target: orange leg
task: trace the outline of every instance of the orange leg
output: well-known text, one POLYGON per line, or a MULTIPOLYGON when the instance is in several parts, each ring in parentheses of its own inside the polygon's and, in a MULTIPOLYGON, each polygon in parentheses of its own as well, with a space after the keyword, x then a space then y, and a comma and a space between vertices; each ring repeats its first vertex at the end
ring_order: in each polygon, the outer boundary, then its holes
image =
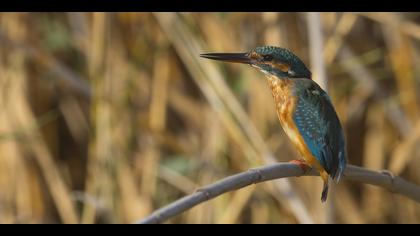
POLYGON ((300 167, 304 172, 305 173, 306 173, 311 170, 312 167, 309 165, 308 165, 306 161, 302 159, 298 159, 300 160, 293 160, 289 162, 292 163, 300 167))

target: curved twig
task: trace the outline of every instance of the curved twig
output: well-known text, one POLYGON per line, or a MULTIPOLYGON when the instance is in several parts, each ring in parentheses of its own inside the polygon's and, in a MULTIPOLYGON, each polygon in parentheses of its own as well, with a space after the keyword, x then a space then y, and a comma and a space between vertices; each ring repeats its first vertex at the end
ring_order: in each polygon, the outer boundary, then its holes
MULTIPOLYGON (((197 190, 192 194, 184 197, 160 209, 143 219, 137 222, 141 224, 161 223, 195 206, 218 196, 224 193, 245 187, 249 185, 280 178, 307 176, 315 176, 319 174, 314 170, 311 170, 305 173, 301 168, 294 164, 290 163, 279 163, 252 169, 226 178, 197 190)), ((417 202, 420 202, 420 186, 414 184, 394 175, 388 171, 383 171, 379 172, 352 165, 348 165, 343 179, 357 181, 367 184, 379 186, 387 189, 391 191, 405 196, 417 202)))

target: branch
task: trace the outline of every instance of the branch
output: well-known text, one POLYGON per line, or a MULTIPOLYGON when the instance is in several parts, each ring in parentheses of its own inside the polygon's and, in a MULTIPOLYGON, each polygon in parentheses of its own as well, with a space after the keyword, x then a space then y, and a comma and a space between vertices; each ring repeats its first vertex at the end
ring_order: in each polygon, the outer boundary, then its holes
MULTIPOLYGON (((305 173, 301 168, 294 164, 290 163, 279 163, 271 165, 253 169, 228 177, 217 182, 201 188, 197 190, 192 194, 184 197, 160 209, 136 223, 142 224, 150 224, 161 223, 195 206, 218 196, 224 193, 245 187, 249 185, 280 178, 307 176, 318 176, 318 172, 313 169, 305 173)), ((420 187, 401 178, 394 176, 388 171, 381 171, 379 172, 352 165, 348 165, 343 178, 347 180, 358 181, 367 184, 379 186, 387 189, 394 193, 398 193, 420 203, 420 187)))

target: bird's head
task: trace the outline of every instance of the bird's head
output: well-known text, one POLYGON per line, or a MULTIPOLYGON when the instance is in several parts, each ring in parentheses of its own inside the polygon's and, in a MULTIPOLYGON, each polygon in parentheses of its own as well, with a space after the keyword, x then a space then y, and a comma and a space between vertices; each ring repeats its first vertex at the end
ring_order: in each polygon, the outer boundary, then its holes
POLYGON ((287 49, 273 46, 263 46, 261 47, 257 47, 249 52, 241 53, 211 53, 201 54, 200 56, 205 58, 229 62, 248 64, 258 69, 268 76, 275 76, 279 78, 306 78, 311 79, 311 73, 300 59, 293 53, 287 49))

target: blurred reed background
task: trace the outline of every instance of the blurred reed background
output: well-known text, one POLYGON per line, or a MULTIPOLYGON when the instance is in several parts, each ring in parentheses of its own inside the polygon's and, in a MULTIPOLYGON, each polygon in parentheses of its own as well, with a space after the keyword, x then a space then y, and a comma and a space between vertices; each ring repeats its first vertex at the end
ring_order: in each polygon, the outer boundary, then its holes
MULTIPOLYGON (((274 161, 287 161, 298 157, 279 125, 270 91, 262 74, 247 66, 222 64, 200 58, 198 54, 208 52, 241 52, 263 45, 275 45, 291 49, 311 67, 318 82, 327 88, 346 131, 349 163, 376 170, 388 169, 412 182, 420 184, 420 130, 418 98, 420 71, 420 13, 324 13, 311 15, 306 13, 133 13, 1 13, 0 22, 0 223, 131 223, 202 186, 238 172, 274 161)), ((322 205, 319 198, 322 184, 319 178, 303 177, 255 185, 222 196, 200 205, 170 221, 178 223, 420 223, 420 205, 410 200, 379 188, 345 181, 334 187, 329 203, 322 205)))

